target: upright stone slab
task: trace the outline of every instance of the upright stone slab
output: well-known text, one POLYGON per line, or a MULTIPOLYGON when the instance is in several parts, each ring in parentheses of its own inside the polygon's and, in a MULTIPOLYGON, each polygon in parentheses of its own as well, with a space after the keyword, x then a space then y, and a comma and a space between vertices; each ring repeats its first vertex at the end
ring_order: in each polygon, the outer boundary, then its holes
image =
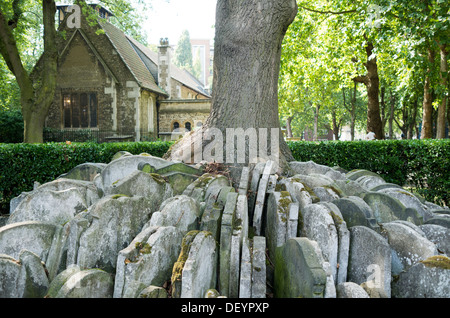
POLYGON ((49 278, 51 279, 56 276, 62 256, 63 248, 66 238, 61 226, 37 221, 27 221, 11 224, 0 228, 0 254, 6 254, 16 259, 20 259, 20 252, 24 249, 34 253, 44 262, 49 273, 49 278))
POLYGON ((391 294, 391 250, 387 240, 375 231, 363 226, 354 226, 349 229, 351 234, 350 241, 350 252, 349 256, 348 281, 360 284, 366 282, 370 282, 373 287, 381 291, 385 296, 389 298, 391 294))
POLYGON ((55 291, 53 298, 112 298, 114 284, 112 275, 100 269, 88 269, 84 270, 72 271, 69 276, 62 286, 60 286, 59 290, 55 291))
POLYGON ((147 198, 151 207, 154 211, 158 210, 163 201, 173 196, 173 190, 169 183, 162 177, 160 175, 147 173, 137 170, 136 170, 113 184, 111 186, 108 192, 105 192, 105 195, 112 194, 121 194, 129 196, 138 196, 147 198))
POLYGON ((292 202, 289 206, 289 214, 287 226, 286 241, 291 238, 293 238, 297 237, 298 229, 299 209, 299 204, 294 202, 292 202))
POLYGON ((414 265, 406 271, 400 274, 397 280, 394 281, 392 285, 392 296, 396 298, 450 298, 450 259, 445 256, 433 256, 414 265))
POLYGON ((92 220, 89 227, 80 235, 77 256, 77 264, 83 268, 101 268, 109 272, 114 272, 116 266, 118 253, 129 244, 149 220, 153 211, 144 197, 108 196, 101 200, 90 209, 86 218, 92 220))
POLYGON ((319 165, 312 161, 302 162, 294 161, 289 163, 290 168, 294 175, 295 174, 307 175, 312 174, 322 174, 333 179, 340 180, 345 179, 345 175, 342 173, 330 167, 323 165, 319 165))
POLYGON ((377 222, 373 214, 372 209, 365 201, 360 198, 353 196, 342 198, 332 201, 339 209, 348 227, 359 226, 365 226, 374 229, 378 228, 377 222))
POLYGON ((247 196, 244 194, 239 194, 237 199, 231 239, 230 256, 230 268, 229 291, 229 297, 234 298, 239 297, 240 281, 241 255, 244 242, 248 237, 248 207, 247 196))
POLYGON ((397 222, 383 223, 382 228, 387 237, 389 245, 397 254, 402 264, 404 269, 406 269, 418 262, 427 258, 438 254, 435 244, 427 239, 418 232, 412 228, 403 224, 397 222))
POLYGON ((280 298, 323 298, 324 296, 327 277, 313 245, 307 237, 289 239, 282 247, 277 248, 277 255, 275 259, 275 270, 274 285, 275 297, 280 298))
POLYGON ((277 192, 276 191, 269 194, 267 204, 267 215, 266 232, 265 230, 266 236, 268 249, 270 257, 275 257, 275 252, 276 248, 283 245, 286 241, 286 239, 288 228, 287 229, 288 224, 290 209, 290 205, 292 202, 289 192, 285 191, 277 192))
POLYGON ((23 249, 20 253, 18 260, 6 254, 0 254, 0 298, 41 298, 45 296, 49 283, 44 266, 40 258, 35 254, 27 250, 23 249))
POLYGON ((240 182, 239 183, 239 188, 238 193, 241 194, 247 195, 249 187, 250 179, 250 175, 251 169, 248 167, 243 167, 242 169, 240 182))
POLYGON ((227 200, 223 211, 220 235, 219 269, 218 285, 220 294, 224 296, 228 296, 230 291, 230 273, 231 251, 231 247, 233 228, 233 222, 236 209, 236 204, 238 196, 238 193, 234 192, 230 192, 227 196, 227 200))
POLYGON ((430 224, 425 224, 418 227, 424 232, 427 239, 435 244, 437 248, 445 254, 450 256, 450 229, 440 225, 430 224))
POLYGON ((244 237, 242 246, 242 250, 240 268, 239 294, 239 298, 251 298, 252 294, 251 295, 252 285, 252 269, 250 243, 248 237, 244 237))
POLYGON ((219 235, 223 208, 224 206, 218 203, 217 202, 217 197, 221 189, 222 188, 218 188, 217 195, 210 195, 206 202, 205 209, 202 215, 200 226, 200 231, 209 231, 218 242, 220 239, 219 235))
POLYGON ((325 206, 318 204, 313 204, 306 207, 302 212, 303 218, 303 227, 302 234, 312 240, 317 242, 322 252, 325 261, 330 263, 334 279, 337 280, 338 246, 338 233, 333 219, 325 206))
POLYGON ((128 156, 123 156, 110 162, 102 171, 99 177, 100 178, 96 178, 95 182, 98 188, 102 190, 105 193, 109 193, 111 187, 115 183, 126 177, 132 173, 138 170, 138 166, 141 162, 148 163, 157 168, 165 165, 169 162, 160 158, 148 155, 131 155, 133 156, 126 155, 128 156))
POLYGON ((322 202, 318 204, 325 206, 330 214, 334 222, 338 235, 338 256, 337 260, 339 265, 337 267, 337 275, 336 284, 342 283, 347 281, 347 274, 349 254, 350 238, 350 233, 348 229, 347 225, 338 207, 332 203, 326 202, 322 202))
POLYGON ((13 257, 5 254, 0 254, 0 298, 20 298, 22 289, 20 287, 21 283, 23 286, 23 284, 20 278, 21 272, 22 267, 19 261, 13 257))
POLYGON ((95 176, 100 173, 102 172, 102 171, 106 166, 106 164, 102 163, 83 163, 73 168, 68 172, 59 176, 58 178, 72 179, 77 180, 89 181, 93 181, 95 176))
POLYGON ((139 234, 135 238, 128 247, 120 251, 117 262, 114 290, 114 298, 120 298, 126 294, 132 294, 137 282, 141 283, 147 286, 151 285, 162 286, 165 282, 171 278, 173 266, 179 256, 183 234, 176 228, 171 225, 166 227, 147 227, 139 234))
POLYGON ((200 232, 195 237, 190 248, 188 257, 184 265, 182 273, 182 283, 181 298, 203 298, 207 290, 215 288, 216 282, 216 267, 217 263, 216 246, 216 242, 209 232, 200 232))
POLYGON ((406 208, 399 200, 387 194, 378 192, 370 192, 363 195, 364 200, 371 208, 373 212, 374 217, 378 223, 388 223, 395 220, 405 220, 415 224, 419 225, 423 223, 423 217, 415 210, 410 208, 406 208))
POLYGON ((196 200, 186 195, 179 195, 168 199, 163 202, 160 207, 161 211, 155 212, 153 213, 149 223, 150 226, 173 226, 178 228, 182 233, 186 233, 191 230, 198 230, 199 226, 200 209, 196 200))
POLYGON ((30 193, 25 199, 21 201, 14 211, 10 216, 7 223, 10 224, 27 221, 38 221, 50 223, 61 226, 72 219, 77 214, 87 209, 85 198, 79 190, 75 188, 70 188, 70 189, 59 191, 38 191, 30 193))
POLYGON ((195 238, 200 231, 192 230, 185 234, 182 240, 180 253, 177 260, 174 264, 172 271, 171 282, 172 298, 180 298, 182 290, 182 279, 183 269, 188 258, 191 246, 195 238))
POLYGON ((270 174, 272 170, 273 166, 273 161, 268 161, 265 167, 261 178, 258 187, 258 191, 254 208, 252 225, 255 231, 255 234, 259 236, 262 234, 263 218, 263 213, 265 202, 266 194, 270 178, 270 174))
POLYGON ((352 282, 342 282, 344 283, 340 283, 337 287, 337 297, 340 298, 370 298, 366 291, 365 292, 364 288, 357 284, 352 282))
POLYGON ((416 210, 419 215, 415 221, 417 225, 420 215, 424 222, 433 217, 433 213, 430 211, 428 209, 415 195, 410 192, 403 189, 395 188, 388 188, 377 191, 386 194, 400 201, 405 207, 405 208, 409 208, 413 210, 416 210))
POLYGON ((251 298, 266 298, 266 258, 265 254, 266 248, 266 241, 265 237, 255 236, 253 239, 252 267, 252 273, 251 298))
POLYGON ((253 215, 255 207, 256 199, 258 192, 259 184, 261 176, 264 170, 265 164, 264 162, 259 162, 253 167, 251 175, 251 179, 249 189, 248 197, 249 219, 253 221, 253 215))

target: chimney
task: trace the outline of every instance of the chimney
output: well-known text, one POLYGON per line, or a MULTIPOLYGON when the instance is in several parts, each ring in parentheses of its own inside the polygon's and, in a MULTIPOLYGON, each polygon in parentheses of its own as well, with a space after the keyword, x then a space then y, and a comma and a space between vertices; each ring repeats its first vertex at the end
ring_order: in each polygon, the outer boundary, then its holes
POLYGON ((171 48, 169 44, 168 38, 160 38, 160 45, 158 48, 158 84, 167 94, 171 95, 171 80, 170 82, 171 76, 171 48))

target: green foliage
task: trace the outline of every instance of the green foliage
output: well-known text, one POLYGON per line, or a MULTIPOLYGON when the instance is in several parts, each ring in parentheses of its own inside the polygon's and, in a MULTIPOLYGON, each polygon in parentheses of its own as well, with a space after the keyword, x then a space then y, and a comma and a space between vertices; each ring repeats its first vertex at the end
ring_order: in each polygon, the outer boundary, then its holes
POLYGON ((326 165, 331 167, 338 166, 349 171, 355 169, 365 169, 379 174, 388 182, 411 188, 429 201, 450 206, 450 140, 445 139, 441 140, 390 140, 369 142, 365 141, 356 141, 348 142, 344 141, 314 142, 287 142, 296 161, 313 161, 318 164, 326 165))
POLYGON ((70 144, 62 143, 30 144, 0 144, 0 213, 9 213, 9 201, 23 192, 32 191, 34 182, 45 183, 53 180, 80 164, 88 162, 99 163, 109 163, 114 155, 120 151, 126 151, 134 154, 147 153, 154 156, 162 157, 167 151, 173 142, 151 142, 107 143, 100 144, 94 143, 74 143, 70 144))
POLYGON ((176 48, 174 56, 174 64, 180 67, 189 71, 189 72, 193 72, 193 64, 192 47, 190 41, 190 36, 188 31, 184 30, 181 35, 176 48))
POLYGON ((23 133, 24 127, 22 114, 20 110, 15 110, 1 111, 0 109, 0 143, 18 143, 23 141, 23 133))

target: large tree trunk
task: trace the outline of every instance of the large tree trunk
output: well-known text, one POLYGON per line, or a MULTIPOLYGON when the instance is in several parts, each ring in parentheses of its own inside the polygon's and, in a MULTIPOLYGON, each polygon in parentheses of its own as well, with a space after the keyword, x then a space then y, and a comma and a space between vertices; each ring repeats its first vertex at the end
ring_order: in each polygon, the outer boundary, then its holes
POLYGON ((437 127, 436 138, 441 139, 446 138, 446 118, 447 96, 447 85, 448 69, 447 56, 446 45, 440 45, 440 72, 441 86, 445 89, 442 95, 442 99, 438 109, 437 127))
MULTIPOLYGON (((279 73, 282 41, 288 27, 295 17, 297 10, 297 6, 295 0, 248 0, 244 2, 236 0, 218 0, 216 10, 216 24, 213 92, 211 113, 205 125, 200 129, 185 137, 171 149, 166 158, 174 158, 175 153, 192 150, 191 146, 200 145, 206 146, 205 135, 212 131, 220 133, 223 140, 228 146, 234 144, 232 139, 242 137, 242 132, 252 136, 252 132, 256 132, 258 143, 263 142, 261 135, 267 128, 267 135, 274 137, 267 141, 267 147, 258 146, 258 155, 265 151, 269 153, 274 150, 271 145, 279 144, 279 164, 281 168, 287 167, 287 161, 294 159, 281 134, 278 111, 278 77, 279 73)), ((243 166, 253 162, 254 157, 246 156, 245 162, 240 162, 230 153, 239 149, 222 146, 224 162, 227 166, 243 166)), ((191 162, 196 162, 205 156, 194 156, 199 153, 194 150, 194 154, 191 158, 191 162)), ((251 140, 246 144, 250 147, 257 147, 251 140)), ((221 149, 213 148, 220 153, 221 149)), ((203 151, 207 150, 202 146, 203 151)))
MULTIPOLYGON (((33 70, 32 74, 28 74, 23 65, 20 56, 14 36, 13 29, 18 21, 8 21, 0 10, 0 51, 8 67, 15 76, 21 92, 21 98, 22 112, 24 120, 24 143, 43 143, 43 130, 45 118, 54 96, 56 84, 56 75, 58 55, 56 45, 56 33, 55 22, 56 6, 53 0, 42 0, 44 35, 44 51, 40 65, 33 70)), ((17 19, 21 16, 18 13, 17 19)))
POLYGON ((433 98, 432 99, 431 78, 431 73, 432 65, 434 61, 435 57, 435 53, 432 48, 428 48, 428 61, 429 65, 425 79, 424 88, 423 109, 422 122, 421 139, 429 139, 433 137, 432 126, 432 116, 433 108, 432 104, 433 98))
POLYGON ((367 120, 367 128, 368 132, 373 131, 377 139, 383 139, 383 131, 381 118, 380 114, 379 93, 379 82, 377 62, 377 58, 372 56, 374 48, 373 44, 368 40, 365 48, 366 50, 367 60, 365 66, 367 71, 367 75, 355 77, 353 80, 357 82, 365 83, 367 90, 368 103, 367 120))

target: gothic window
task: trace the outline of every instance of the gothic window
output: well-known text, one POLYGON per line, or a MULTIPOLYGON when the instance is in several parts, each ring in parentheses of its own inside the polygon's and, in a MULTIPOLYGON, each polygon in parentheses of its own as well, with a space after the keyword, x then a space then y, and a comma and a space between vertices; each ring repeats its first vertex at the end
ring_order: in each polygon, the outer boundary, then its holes
POLYGON ((180 126, 178 122, 174 122, 173 124, 173 128, 172 131, 179 129, 180 126))
POLYGON ((190 122, 186 122, 185 125, 186 132, 187 131, 191 131, 191 123, 190 122))
POLYGON ((97 95, 94 93, 67 93, 63 95, 63 118, 64 128, 93 128, 97 127, 97 107, 98 109, 97 95))

